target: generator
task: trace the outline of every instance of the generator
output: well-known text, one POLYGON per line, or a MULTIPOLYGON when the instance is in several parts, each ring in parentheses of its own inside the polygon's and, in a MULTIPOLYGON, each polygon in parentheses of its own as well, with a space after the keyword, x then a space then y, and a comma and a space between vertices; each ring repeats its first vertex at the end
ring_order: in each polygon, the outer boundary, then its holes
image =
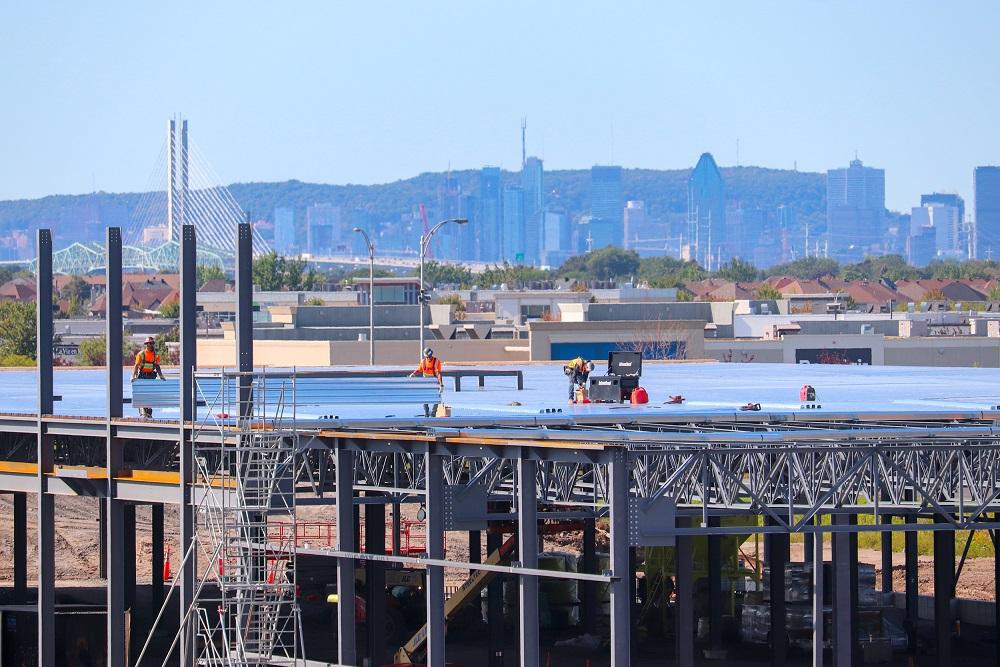
POLYGON ((608 357, 608 377, 613 376, 619 378, 620 393, 617 402, 622 402, 630 399, 633 391, 638 388, 642 370, 642 352, 628 351, 610 351, 608 357))
POLYGON ((607 376, 590 377, 590 382, 589 397, 592 403, 622 403, 622 396, 621 379, 619 376, 609 375, 607 376))

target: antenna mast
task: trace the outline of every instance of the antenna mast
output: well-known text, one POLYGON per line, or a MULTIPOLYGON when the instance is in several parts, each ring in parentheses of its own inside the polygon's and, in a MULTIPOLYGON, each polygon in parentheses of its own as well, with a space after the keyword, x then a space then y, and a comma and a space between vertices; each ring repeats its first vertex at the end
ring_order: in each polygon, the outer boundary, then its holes
POLYGON ((521 132, 522 154, 522 169, 526 166, 526 117, 521 117, 521 132))

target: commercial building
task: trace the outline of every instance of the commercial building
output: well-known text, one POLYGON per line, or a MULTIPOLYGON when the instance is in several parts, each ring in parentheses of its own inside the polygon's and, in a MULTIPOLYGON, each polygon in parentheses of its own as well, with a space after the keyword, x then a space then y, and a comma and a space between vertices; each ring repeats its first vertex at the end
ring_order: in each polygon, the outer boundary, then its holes
POLYGON ((315 256, 334 255, 341 249, 342 241, 342 222, 341 207, 328 203, 321 203, 310 206, 306 210, 307 245, 309 254, 315 256))
POLYGON ((861 160, 853 159, 848 168, 827 170, 827 225, 830 247, 830 255, 842 261, 858 261, 868 254, 877 254, 882 240, 885 217, 885 170, 864 166, 861 160))
POLYGON ((544 215, 544 188, 543 161, 536 157, 528 157, 522 169, 521 182, 521 187, 523 191, 524 211, 524 238, 522 249, 525 264, 536 265, 541 262, 541 240, 544 215))
POLYGON ((590 247, 595 249, 609 245, 621 246, 623 242, 623 216, 622 171, 621 166, 603 166, 597 165, 591 168, 591 205, 588 235, 591 240, 590 247))
POLYGON ((689 249, 687 255, 709 270, 716 268, 723 261, 728 260, 728 253, 723 256, 722 248, 727 238, 726 231, 725 200, 723 179, 714 159, 710 153, 703 153, 688 180, 688 218, 686 243, 689 249))
POLYGON ((643 201, 631 200, 626 203, 624 214, 624 232, 623 247, 628 250, 640 240, 640 232, 646 227, 646 219, 645 204, 643 201))
POLYGON ((974 176, 975 218, 975 257, 981 259, 1000 259, 1000 166, 980 166, 975 169, 974 176))
POLYGON ((502 247, 501 260, 513 264, 527 264, 527 254, 525 250, 525 192, 520 186, 508 185, 503 189, 501 243, 502 247))
POLYGON ((281 255, 289 255, 296 254, 299 250, 296 234, 293 209, 284 207, 277 207, 274 211, 274 251, 281 255))
POLYGON ((480 179, 478 201, 478 213, 475 226, 478 239, 478 260, 486 262, 495 262, 501 260, 502 248, 502 187, 501 170, 497 167, 484 167, 480 173, 480 179))

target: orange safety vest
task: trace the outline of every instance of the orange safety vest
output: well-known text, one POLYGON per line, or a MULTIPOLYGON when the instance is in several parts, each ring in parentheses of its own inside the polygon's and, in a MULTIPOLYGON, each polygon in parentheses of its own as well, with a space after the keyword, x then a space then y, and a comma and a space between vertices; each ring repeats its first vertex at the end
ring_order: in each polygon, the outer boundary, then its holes
POLYGON ((145 349, 136 354, 136 362, 140 367, 140 375, 156 376, 156 366, 160 364, 160 357, 155 353, 145 349))
POLYGON ((425 377, 438 377, 441 373, 442 364, 437 358, 429 357, 421 360, 420 364, 416 370, 416 372, 421 374, 425 377))

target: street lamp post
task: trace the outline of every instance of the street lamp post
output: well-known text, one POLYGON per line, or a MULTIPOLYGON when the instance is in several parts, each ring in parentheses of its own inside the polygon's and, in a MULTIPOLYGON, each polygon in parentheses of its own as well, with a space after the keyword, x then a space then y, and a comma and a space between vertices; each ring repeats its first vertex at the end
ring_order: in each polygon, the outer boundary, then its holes
POLYGON ((369 364, 374 367, 375 361, 374 320, 374 261, 375 251, 374 246, 368 234, 362 228, 354 227, 353 231, 362 235, 366 243, 369 257, 369 364))
POLYGON ((425 322, 423 297, 424 291, 424 262, 425 256, 429 242, 435 233, 444 225, 452 222, 458 225, 464 225, 469 221, 464 218, 454 218, 440 221, 427 232, 420 237, 419 252, 419 290, 418 294, 419 306, 419 352, 418 359, 422 359, 425 339, 425 322))

